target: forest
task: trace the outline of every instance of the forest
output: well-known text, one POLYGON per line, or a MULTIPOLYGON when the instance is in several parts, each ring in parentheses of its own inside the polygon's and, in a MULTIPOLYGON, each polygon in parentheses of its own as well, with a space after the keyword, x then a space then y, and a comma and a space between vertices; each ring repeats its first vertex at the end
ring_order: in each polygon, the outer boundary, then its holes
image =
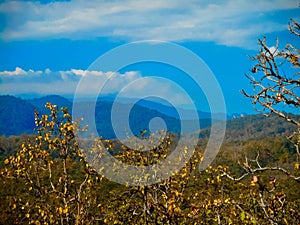
MULTIPOLYGON (((217 157, 205 170, 199 170, 210 132, 209 126, 202 129, 196 149, 180 170, 176 171, 166 179, 147 185, 133 185, 129 183, 122 184, 109 180, 102 172, 105 167, 95 169, 94 165, 101 162, 101 157, 107 154, 125 164, 141 167, 156 164, 163 160, 167 160, 174 150, 175 145, 181 149, 181 154, 176 155, 179 161, 185 160, 187 147, 178 145, 178 135, 174 132, 167 132, 159 145, 150 151, 139 151, 145 146, 139 146, 135 149, 130 149, 115 139, 95 138, 78 142, 77 136, 78 132, 86 132, 86 128, 80 126, 80 120, 71 116, 68 106, 58 107, 56 102, 45 102, 43 109, 32 109, 32 115, 23 115, 32 118, 35 125, 33 132, 11 136, 0 136, 0 224, 279 224, 300 224, 300 168, 299 164, 300 150, 300 114, 284 112, 283 106, 287 106, 299 112, 300 104, 299 49, 288 43, 281 51, 276 42, 276 51, 271 51, 267 46, 267 38, 258 40, 260 48, 257 54, 251 57, 254 68, 246 75, 254 92, 241 91, 245 98, 252 100, 252 104, 261 113, 228 121, 225 139, 217 157), (292 74, 281 74, 280 66, 289 67, 292 74), (94 163, 87 159, 88 154, 98 157, 94 163), (89 153, 83 150, 87 145, 89 153)), ((290 35, 300 36, 300 25, 291 19, 289 25, 290 35)), ((142 182, 152 178, 146 170, 131 179, 142 182)), ((118 170, 112 166, 109 170, 116 175, 118 170)), ((185 141, 190 142, 188 134, 185 141)), ((142 133, 140 138, 145 138, 142 133)))

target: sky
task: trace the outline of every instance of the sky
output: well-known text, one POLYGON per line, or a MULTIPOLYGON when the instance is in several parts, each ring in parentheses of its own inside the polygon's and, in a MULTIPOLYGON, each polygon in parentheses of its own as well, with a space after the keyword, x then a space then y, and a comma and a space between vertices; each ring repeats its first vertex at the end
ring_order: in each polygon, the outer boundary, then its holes
MULTIPOLYGON (((98 94, 99 85, 106 86, 99 94, 114 95, 122 92, 126 89, 136 97, 150 92, 154 95, 163 96, 166 100, 185 108, 190 108, 190 102, 182 92, 182 88, 198 109, 204 111, 210 111, 210 103, 205 89, 198 85, 189 74, 174 65, 167 65, 160 62, 142 62, 126 65, 115 72, 108 67, 94 66, 108 53, 131 43, 138 43, 148 40, 156 40, 148 45, 147 50, 157 43, 173 43, 181 49, 183 48, 200 58, 204 65, 210 69, 211 74, 205 74, 201 65, 199 69, 199 76, 214 76, 223 94, 227 113, 254 113, 253 108, 250 101, 242 96, 241 89, 250 89, 249 83, 244 74, 249 72, 253 65, 248 56, 255 55, 259 48, 257 39, 266 36, 270 47, 274 46, 278 36, 281 49, 288 43, 300 45, 286 29, 290 18, 300 21, 299 1, 289 0, 229 0, 225 1, 191 0, 184 1, 176 0, 153 1, 105 0, 86 1, 82 0, 72 0, 70 1, 0 1, 0 95, 8 94, 25 97, 31 97, 52 94, 58 94, 71 98, 80 90, 82 96, 88 97, 92 94, 98 94), (78 85, 87 75, 94 79, 87 79, 86 89, 78 89, 78 85)), ((143 58, 150 52, 136 51, 129 51, 122 57, 129 58, 133 55, 143 58)), ((213 84, 203 84, 210 88, 209 92, 216 92, 213 84)), ((174 52, 179 62, 183 60, 188 62, 189 58, 182 59, 174 52)), ((120 60, 117 55, 112 61, 120 60)))

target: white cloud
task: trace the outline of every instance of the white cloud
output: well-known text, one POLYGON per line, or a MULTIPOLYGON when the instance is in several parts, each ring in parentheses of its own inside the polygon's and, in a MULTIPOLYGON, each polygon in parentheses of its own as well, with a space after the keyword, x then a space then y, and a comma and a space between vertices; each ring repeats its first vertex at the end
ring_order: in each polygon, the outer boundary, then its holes
POLYGON ((139 96, 150 95, 163 96, 167 99, 178 104, 183 104, 187 102, 180 92, 166 81, 158 80, 152 77, 145 78, 138 72, 134 71, 130 71, 123 73, 83 70, 73 69, 65 71, 51 71, 49 68, 44 71, 36 71, 30 70, 26 71, 18 67, 12 71, 4 71, 0 72, 0 95, 8 94, 13 95, 26 95, 36 93, 40 95, 57 94, 68 96, 73 96, 76 90, 81 97, 89 97, 97 95, 101 90, 101 94, 120 94, 124 97, 131 98, 139 98, 139 96), (77 87, 81 79, 87 77, 85 86, 86 88, 78 90, 77 87), (99 90, 102 85, 104 85, 103 89, 99 90))
POLYGON ((7 18, 7 25, 1 35, 4 40, 65 38, 80 39, 86 39, 98 37, 117 37, 128 40, 154 39, 176 41, 189 40, 212 41, 226 45, 241 46, 246 44, 249 38, 269 32, 279 31, 285 29, 287 21, 282 23, 272 22, 272 18, 265 16, 268 12, 298 8, 298 1, 279 0, 271 1, 250 0, 209 1, 195 1, 191 0, 183 2, 179 0, 151 1, 142 0, 138 1, 115 1, 97 0, 91 1, 76 0, 68 2, 53 2, 46 4, 42 4, 38 1, 33 2, 23 1, 8 1, 0 4, 0 12, 5 14, 7 18))
POLYGON ((27 74, 26 71, 25 71, 22 69, 18 67, 16 67, 14 71, 6 71, 0 72, 0 76, 10 76, 21 75, 25 75, 27 74))
POLYGON ((275 46, 272 46, 268 48, 269 50, 272 54, 276 53, 277 49, 275 46))

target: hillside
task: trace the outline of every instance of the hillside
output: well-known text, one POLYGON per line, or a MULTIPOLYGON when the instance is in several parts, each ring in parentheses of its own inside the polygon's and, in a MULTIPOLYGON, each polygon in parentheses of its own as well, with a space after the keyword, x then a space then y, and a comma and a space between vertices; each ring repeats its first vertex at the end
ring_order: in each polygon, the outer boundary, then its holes
MULTIPOLYGON (((33 133, 34 123, 34 109, 43 114, 48 113, 44 106, 47 101, 55 104, 59 107, 65 107, 72 108, 72 102, 58 95, 51 95, 49 96, 26 100, 10 96, 0 96, 0 135, 18 135, 25 133, 29 134, 33 133)), ((251 139, 259 139, 269 137, 282 136, 292 132, 294 127, 283 119, 273 116, 266 117, 262 115, 257 114, 229 120, 227 122, 226 141, 245 141, 251 139)), ((134 105, 130 112, 129 124, 134 134, 139 135, 141 130, 148 129, 149 124, 152 119, 158 117, 165 121, 168 130, 177 134, 181 130, 180 121, 174 113, 169 114, 170 110, 167 106, 163 106, 157 103, 143 101, 139 104, 134 105)), ((107 99, 97 101, 95 112, 96 123, 98 133, 105 138, 116 138, 111 123, 111 111, 113 102, 107 99)), ((209 135, 211 121, 208 117, 207 112, 200 121, 202 131, 200 137, 205 138, 209 135)), ((120 127, 127 127, 125 123, 127 120, 121 112, 116 119, 120 127)), ((188 128, 187 132, 192 132, 196 130, 194 120, 184 120, 188 128)), ((116 106, 120 112, 128 108, 130 103, 120 102, 116 102, 116 106)), ((89 104, 89 102, 82 102, 82 110, 85 110, 85 104, 89 104)))
MULTIPOLYGON (((257 114, 253 115, 249 115, 244 117, 232 119, 226 122, 226 127, 225 142, 241 142, 250 140, 255 139, 257 140, 262 139, 269 137, 279 137, 286 136, 291 133, 295 130, 295 126, 293 124, 289 123, 285 120, 275 115, 266 116, 261 114, 257 114)), ((205 127, 207 128, 202 129, 200 133, 200 137, 205 139, 209 137, 210 127, 205 127)), ((291 114, 290 116, 300 119, 300 115, 295 115, 291 114)))
POLYGON ((11 96, 0 96, 0 135, 19 135, 23 133, 32 133, 35 126, 34 123, 34 106, 27 101, 22 99, 11 96))
POLYGON ((58 95, 49 95, 43 97, 30 99, 26 100, 29 103, 33 105, 38 112, 42 113, 42 114, 47 112, 46 108, 44 107, 45 105, 45 103, 50 102, 53 104, 55 104, 59 107, 66 107, 70 109, 72 108, 72 102, 65 98, 58 95))
MULTIPOLYGON (((44 107, 46 102, 50 102, 57 105, 59 107, 66 107, 70 109, 70 114, 72 111, 72 102, 60 96, 54 95, 49 96, 25 100, 11 96, 0 96, 1 112, 0 118, 1 124, 0 131, 0 135, 19 135, 23 133, 29 134, 33 133, 34 123, 34 109, 35 109, 42 114, 50 113, 44 107)), ((130 111, 129 124, 132 131, 135 135, 139 135, 141 130, 149 129, 149 124, 152 119, 158 117, 165 121, 168 130, 176 133, 181 131, 180 119, 171 116, 167 113, 172 109, 154 103, 143 101, 143 104, 147 104, 152 106, 156 106, 157 110, 152 107, 143 106, 139 104, 135 104, 130 111), (164 113, 159 110, 163 108, 169 110, 164 113)), ((114 138, 116 137, 111 124, 111 113, 113 102, 112 100, 98 100, 95 110, 95 114, 97 130, 100 135, 107 139, 114 138)), ((130 102, 126 103, 116 102, 115 105, 120 113, 116 115, 117 124, 125 131, 128 127, 125 122, 127 121, 122 112, 130 106, 130 102)), ((199 127, 195 127, 193 120, 186 120, 185 122, 188 128, 187 132, 195 131, 199 127)), ((210 118, 205 118, 201 119, 201 128, 210 126, 210 118)), ((86 109, 86 104, 90 104, 90 102, 81 102, 79 107, 82 107, 82 111, 86 109)), ((159 123, 155 126, 161 127, 159 123)))
MULTIPOLYGON (((228 122, 227 125, 226 135, 226 139, 230 141, 238 141, 236 140, 245 141, 251 139, 261 139, 266 137, 270 137, 283 136, 290 134, 296 129, 296 126, 288 122, 284 119, 279 117, 276 115, 271 115, 267 117, 261 114, 252 115, 241 118, 234 119, 228 122)), ((290 114, 290 116, 296 118, 300 119, 300 115, 294 115, 290 114)))

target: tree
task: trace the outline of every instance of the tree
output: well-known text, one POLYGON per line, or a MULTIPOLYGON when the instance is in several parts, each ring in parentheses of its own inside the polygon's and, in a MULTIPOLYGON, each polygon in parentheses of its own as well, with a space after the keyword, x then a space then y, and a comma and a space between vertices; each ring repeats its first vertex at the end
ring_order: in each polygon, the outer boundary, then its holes
POLYGON ((50 111, 49 115, 41 115, 35 110, 35 121, 37 134, 34 139, 22 144, 21 149, 13 156, 8 157, 4 162, 7 166, 1 171, 1 175, 7 179, 4 182, 7 188, 9 184, 21 188, 16 196, 7 194, 11 197, 6 200, 14 216, 6 223, 37 224, 86 224, 91 222, 98 217, 96 212, 91 213, 91 208, 97 208, 92 192, 93 185, 103 178, 94 174, 85 160, 81 151, 75 139, 74 129, 77 129, 76 123, 73 122, 67 108, 58 109, 57 106, 47 103, 45 107, 50 111))
MULTIPOLYGON (((300 121, 292 117, 292 115, 283 111, 283 106, 289 106, 299 111, 300 105, 300 70, 299 72, 300 64, 299 60, 300 58, 300 50, 295 47, 291 44, 287 44, 283 50, 279 50, 279 41, 277 40, 275 47, 269 48, 266 42, 266 38, 258 41, 261 48, 258 54, 250 59, 255 62, 252 72, 253 75, 246 75, 253 87, 255 93, 251 94, 242 89, 242 93, 248 98, 253 99, 252 103, 256 106, 259 105, 263 108, 257 110, 262 111, 267 114, 265 115, 275 114, 283 118, 295 126, 295 132, 287 138, 295 145, 297 156, 295 167, 299 168, 299 162, 300 152, 299 148, 300 142, 300 121), (290 73, 288 74, 284 73, 286 69, 290 73)), ((299 23, 291 19, 289 26, 290 32, 300 38, 300 28, 299 23)))
MULTIPOLYGON (((299 163, 300 151, 299 153, 300 139, 300 123, 299 118, 290 113, 284 111, 285 107, 293 108, 295 112, 299 112, 300 104, 300 65, 299 61, 300 55, 300 50, 291 44, 287 44, 284 49, 279 50, 279 41, 277 40, 275 47, 268 47, 266 38, 257 41, 261 48, 258 54, 250 58, 254 62, 254 66, 251 71, 252 75, 246 74, 253 88, 253 93, 249 93, 244 90, 241 91, 246 97, 252 99, 252 103, 258 111, 262 112, 267 116, 274 114, 288 121, 296 129, 293 133, 287 137, 294 147, 296 153, 293 167, 284 168, 278 165, 271 166, 261 165, 260 158, 258 151, 256 158, 251 160, 246 157, 244 162, 240 164, 244 171, 242 175, 237 177, 226 171, 221 171, 221 175, 226 177, 234 181, 240 182, 250 177, 250 189, 248 197, 253 201, 253 207, 257 207, 257 211, 253 212, 245 202, 235 201, 235 203, 242 211, 245 215, 247 214, 260 223, 281 224, 295 224, 299 223, 299 200, 291 200, 287 194, 282 191, 284 189, 279 185, 296 185, 299 189, 300 180, 299 163), (277 177, 283 180, 278 181, 277 177), (286 176, 285 179, 282 174, 286 176)), ((289 27, 290 32, 298 38, 300 37, 300 28, 299 23, 291 19, 289 27)))

